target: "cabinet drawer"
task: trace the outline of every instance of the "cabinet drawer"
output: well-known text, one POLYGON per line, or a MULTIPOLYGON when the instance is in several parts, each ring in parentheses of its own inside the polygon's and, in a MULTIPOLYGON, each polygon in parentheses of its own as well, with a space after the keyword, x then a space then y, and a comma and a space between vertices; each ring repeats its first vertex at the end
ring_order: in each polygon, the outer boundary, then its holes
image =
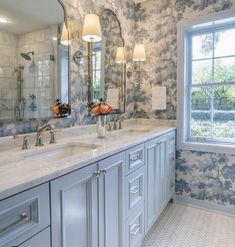
POLYGON ((127 237, 127 247, 136 247, 140 246, 144 236, 144 208, 145 207, 141 206, 132 217, 131 216, 127 222, 127 232, 128 230, 127 237))
POLYGON ((47 228, 41 232, 30 239, 24 243, 18 246, 21 247, 48 247, 52 246, 50 244, 50 229, 49 227, 47 228))
POLYGON ((175 172, 175 159, 176 153, 175 155, 175 150, 173 151, 171 151, 169 155, 168 171, 168 174, 170 174, 174 172, 175 172))
POLYGON ((126 174, 129 174, 137 169, 144 164, 144 144, 141 144, 139 145, 127 150, 126 153, 126 163, 127 165, 126 174))
POLYGON ((4 200, 0 201, 0 245, 5 247, 9 246, 18 245, 25 241, 45 228, 50 224, 49 194, 49 187, 48 183, 42 185, 26 191, 4 200))
POLYGON ((143 166, 128 176, 126 180, 126 194, 127 212, 128 217, 133 211, 134 210, 144 202, 144 168, 143 166))

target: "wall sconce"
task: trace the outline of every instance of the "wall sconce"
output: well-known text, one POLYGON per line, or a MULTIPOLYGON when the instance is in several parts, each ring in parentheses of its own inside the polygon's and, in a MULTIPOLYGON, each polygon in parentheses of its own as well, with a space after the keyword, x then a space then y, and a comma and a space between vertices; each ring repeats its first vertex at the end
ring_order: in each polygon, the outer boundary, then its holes
MULTIPOLYGON (((120 64, 122 67, 122 82, 126 81, 125 80, 125 66, 126 62, 125 57, 125 48, 123 47, 118 47, 116 53, 116 63, 120 64)), ((121 92, 123 92, 123 83, 121 83, 121 92)), ((123 98, 123 95, 121 95, 121 98, 123 98)))
POLYGON ((99 16, 95 14, 88 14, 87 16, 86 14, 84 21, 82 34, 82 38, 84 41, 92 43, 93 42, 97 42, 101 41, 102 37, 101 28, 100 23, 99 16))
POLYGON ((69 32, 67 27, 64 21, 62 28, 60 43, 66 46, 68 46, 72 43, 71 42, 69 38, 69 32))
POLYGON ((116 63, 125 64, 126 63, 125 56, 124 47, 119 47, 117 48, 116 57, 116 63))
POLYGON ((133 61, 137 61, 138 63, 138 70, 139 76, 138 80, 139 78, 139 84, 140 82, 140 73, 141 75, 140 64, 141 62, 146 61, 146 57, 145 48, 144 44, 137 44, 136 46, 135 44, 133 55, 133 61))
MULTIPOLYGON (((83 26, 82 35, 82 39, 87 42, 88 42, 88 88, 92 88, 92 61, 93 51, 93 47, 92 43, 101 41, 102 37, 101 28, 99 17, 98 15, 94 14, 89 14, 85 16, 83 26)), ((88 102, 92 102, 91 97, 91 90, 88 90, 88 102)))

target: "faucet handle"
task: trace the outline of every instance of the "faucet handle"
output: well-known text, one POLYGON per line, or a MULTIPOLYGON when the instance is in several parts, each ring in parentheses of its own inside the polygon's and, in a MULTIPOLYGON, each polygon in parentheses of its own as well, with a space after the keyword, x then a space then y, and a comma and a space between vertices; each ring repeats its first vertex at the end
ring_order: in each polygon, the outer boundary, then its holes
POLYGON ((38 145, 36 146, 44 146, 43 140, 41 135, 40 137, 39 135, 38 140, 38 145))
POLYGON ((24 136, 23 139, 22 150, 30 149, 29 148, 27 136, 24 136))
POLYGON ((112 127, 111 123, 108 123, 108 131, 112 131, 112 127))
POLYGON ((50 134, 50 142, 48 143, 52 144, 56 143, 55 136, 55 131, 52 131, 51 129, 50 134))
POLYGON ((122 121, 120 119, 118 129, 122 129, 122 121))

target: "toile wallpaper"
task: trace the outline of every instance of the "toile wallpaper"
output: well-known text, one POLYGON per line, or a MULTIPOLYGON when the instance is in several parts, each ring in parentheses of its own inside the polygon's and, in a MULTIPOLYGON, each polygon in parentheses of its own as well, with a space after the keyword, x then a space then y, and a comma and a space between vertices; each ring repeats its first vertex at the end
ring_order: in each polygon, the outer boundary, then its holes
MULTIPOLYGON (((211 13, 225 10, 235 6, 235 1, 229 0, 150 0, 136 6, 136 13, 135 17, 136 25, 135 39, 139 42, 144 43, 146 47, 147 61, 141 64, 141 83, 136 85, 137 89, 134 96, 136 117, 164 119, 176 119, 176 109, 177 105, 176 92, 177 68, 177 22, 184 18, 190 18, 211 13), (167 89, 167 109, 164 111, 151 111, 151 85, 164 85, 167 89)), ((235 207, 235 156, 231 155, 208 153, 180 150, 177 152, 176 173, 176 194, 201 200, 206 200, 231 207, 235 207)))
POLYGON ((187 196, 197 199, 202 200, 206 200, 224 205, 231 206, 235 207, 235 156, 231 155, 198 152, 188 151, 178 151, 177 153, 176 170, 177 174, 176 185, 176 190, 178 195, 187 196))
MULTIPOLYGON (((129 59, 127 62, 127 67, 132 67, 131 57, 134 41, 134 20, 135 6, 133 2, 128 0, 62 0, 66 8, 68 20, 68 26, 70 30, 71 36, 70 58, 71 84, 71 95, 72 113, 70 118, 59 120, 55 122, 56 127, 61 128, 69 127, 76 124, 79 125, 91 124, 96 122, 95 117, 89 117, 87 105, 87 61, 86 57, 87 51, 87 45, 81 38, 83 21, 86 14, 91 13, 95 13, 99 15, 103 12, 104 9, 110 9, 118 16, 122 30, 122 36, 125 41, 126 54, 129 59), (72 57, 77 50, 82 51, 85 57, 83 64, 79 66, 73 62, 72 57)), ((8 124, 1 122, 0 125, 0 136, 6 136, 13 135, 17 133, 26 133, 36 131, 38 122, 28 121, 30 122, 19 122, 8 124)), ((133 113, 134 99, 134 93, 133 78, 127 79, 126 84, 127 84, 126 93, 126 114, 128 118, 133 113)))

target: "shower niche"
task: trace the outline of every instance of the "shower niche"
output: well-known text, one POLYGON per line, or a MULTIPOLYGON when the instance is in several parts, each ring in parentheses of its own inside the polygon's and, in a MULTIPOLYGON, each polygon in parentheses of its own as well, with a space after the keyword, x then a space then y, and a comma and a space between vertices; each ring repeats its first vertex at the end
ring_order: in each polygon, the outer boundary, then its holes
POLYGON ((66 25, 66 15, 64 7, 60 0, 0 0, 0 17, 4 20, 0 22, 0 122, 24 121, 33 120, 42 120, 51 118, 55 116, 50 107, 59 99, 64 104, 69 104, 69 34, 66 25))

